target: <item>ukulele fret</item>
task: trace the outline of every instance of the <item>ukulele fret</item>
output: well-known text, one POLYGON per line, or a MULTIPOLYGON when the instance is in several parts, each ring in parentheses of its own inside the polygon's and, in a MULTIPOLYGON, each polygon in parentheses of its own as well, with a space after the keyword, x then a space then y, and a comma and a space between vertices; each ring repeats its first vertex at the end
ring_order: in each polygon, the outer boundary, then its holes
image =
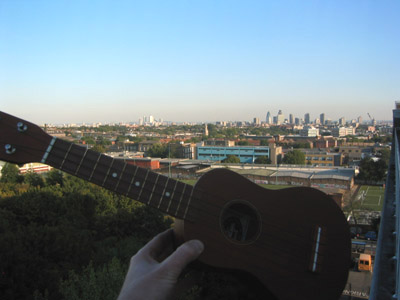
POLYGON ((134 176, 131 187, 130 186, 129 193, 129 197, 133 197, 132 198, 141 202, 142 202, 139 197, 143 188, 143 183, 142 179, 144 179, 148 170, 147 170, 143 168, 137 167, 137 171, 134 176))
POLYGON ((175 192, 178 182, 179 181, 175 181, 175 183, 172 194, 171 195, 170 199, 166 212, 169 213, 169 210, 171 206, 173 200, 174 194, 175 196, 175 192))
POLYGON ((178 213, 178 211, 179 209, 184 195, 187 185, 184 185, 183 192, 182 190, 181 196, 179 200, 178 206, 177 206, 175 214, 176 216, 178 213))
POLYGON ((111 163, 111 164, 108 169, 105 176, 102 184, 101 185, 103 188, 105 184, 108 177, 110 173, 110 171, 114 162, 114 159, 111 163))
POLYGON ((143 183, 141 184, 141 188, 137 199, 140 199, 144 188, 146 183, 147 178, 149 173, 149 171, 150 170, 146 169, 146 173, 143 183))
POLYGON ((140 167, 136 167, 135 171, 133 175, 128 188, 125 196, 128 196, 132 187, 134 181, 139 168, 140 167))
POLYGON ((150 196, 148 201, 147 204, 150 205, 151 200, 153 197, 154 192, 158 182, 158 180, 160 176, 161 175, 157 173, 156 179, 153 185, 153 188, 152 188, 150 196))
POLYGON ((114 192, 116 192, 118 188, 122 178, 122 176, 126 168, 127 164, 125 163, 122 170, 117 183, 114 189, 114 192))
POLYGON ((87 147, 83 155, 77 168, 74 175, 77 175, 85 158, 88 151, 88 149, 87 147))
POLYGON ((88 180, 91 181, 92 181, 92 178, 94 174, 96 168, 99 162, 101 155, 102 154, 98 153, 98 157, 97 158, 94 166, 88 180))
POLYGON ((193 196, 194 188, 192 188, 189 198, 189 200, 186 207, 183 217, 183 219, 186 219, 187 214, 191 201, 193 196))
POLYGON ((68 146, 70 147, 68 148, 66 153, 60 166, 60 169, 63 169, 63 166, 69 153, 71 149, 73 144, 72 143, 68 146))
POLYGON ((168 176, 165 184, 165 185, 161 194, 160 202, 159 203, 157 207, 159 209, 161 205, 161 203, 166 192, 167 187, 169 182, 169 178, 168 176))

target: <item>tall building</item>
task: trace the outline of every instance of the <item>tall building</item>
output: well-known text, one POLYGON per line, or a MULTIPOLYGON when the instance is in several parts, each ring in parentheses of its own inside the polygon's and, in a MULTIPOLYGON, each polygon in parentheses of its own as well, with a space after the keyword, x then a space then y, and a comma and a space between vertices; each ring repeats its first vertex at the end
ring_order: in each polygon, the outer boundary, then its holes
POLYGON ((295 125, 300 125, 300 119, 299 118, 295 118, 295 125))
POLYGON ((320 116, 320 121, 322 125, 325 125, 325 113, 321 113, 320 116))
POLYGON ((357 119, 357 122, 360 124, 362 124, 363 119, 362 118, 360 115, 357 119))
POLYGON ((268 124, 272 124, 272 118, 270 113, 268 110, 266 117, 266 123, 268 124))
POLYGON ((343 118, 342 116, 339 120, 339 125, 344 126, 346 123, 344 116, 343 118))
POLYGON ((279 125, 284 123, 285 119, 284 114, 283 116, 282 110, 279 110, 277 117, 277 123, 275 124, 279 125))
POLYGON ((308 113, 307 112, 304 116, 305 124, 310 124, 310 114, 308 113))
POLYGON ((289 117, 289 124, 294 124, 294 118, 293 114, 290 114, 289 117))
POLYGON ((253 119, 253 124, 256 125, 260 125, 260 119, 256 117, 253 119))

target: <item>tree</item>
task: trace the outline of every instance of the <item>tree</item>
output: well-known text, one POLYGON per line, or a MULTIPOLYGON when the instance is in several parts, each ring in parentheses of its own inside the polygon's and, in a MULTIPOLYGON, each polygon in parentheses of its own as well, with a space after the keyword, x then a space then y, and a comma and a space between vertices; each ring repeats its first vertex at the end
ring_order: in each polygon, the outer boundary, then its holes
POLYGON ((63 186, 63 174, 61 171, 54 169, 47 173, 46 180, 46 184, 49 185, 57 185, 63 186))
POLYGON ((271 164, 271 159, 266 156, 260 156, 256 158, 254 162, 256 164, 271 164))
POLYGON ((22 175, 19 174, 19 170, 17 166, 15 164, 7 163, 2 167, 1 173, 0 182, 9 183, 19 183, 23 182, 24 179, 22 175))
POLYGON ((147 149, 147 156, 152 157, 157 157, 164 158, 168 157, 168 145, 159 143, 155 143, 157 144, 152 145, 148 151, 147 149))
POLYGON ((92 149, 92 150, 100 153, 104 153, 106 152, 106 148, 102 145, 101 144, 97 144, 93 146, 92 149))
POLYGON ((290 151, 285 155, 283 159, 283 163, 287 164, 291 164, 304 165, 305 163, 305 154, 299 150, 293 150, 291 151, 290 151))
POLYGON ((228 155, 226 159, 222 160, 223 163, 240 163, 240 158, 234 155, 228 155))
POLYGON ((42 177, 38 174, 32 171, 31 171, 27 173, 26 173, 24 177, 24 182, 29 184, 30 185, 34 187, 43 187, 44 185, 44 181, 42 177))
POLYGON ((242 140, 238 142, 238 145, 241 146, 246 146, 250 145, 249 141, 245 140, 242 140))
POLYGON ((367 181, 380 182, 385 180, 386 176, 387 169, 388 167, 385 161, 381 159, 377 161, 376 162, 369 157, 365 157, 367 158, 363 158, 360 162, 360 172, 357 177, 357 179, 367 181))

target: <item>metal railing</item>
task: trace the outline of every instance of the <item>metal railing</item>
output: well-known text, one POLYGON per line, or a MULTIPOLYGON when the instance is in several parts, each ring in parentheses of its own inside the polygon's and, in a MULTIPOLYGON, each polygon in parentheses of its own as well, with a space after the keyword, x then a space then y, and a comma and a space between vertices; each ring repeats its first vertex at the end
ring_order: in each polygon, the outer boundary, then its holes
POLYGON ((400 253, 400 241, 399 237, 400 229, 400 160, 400 105, 396 102, 396 108, 393 112, 393 140, 391 154, 386 183, 385 194, 385 201, 382 210, 381 221, 377 246, 377 251, 375 259, 374 269, 369 300, 400 299, 400 267, 399 263, 400 253))

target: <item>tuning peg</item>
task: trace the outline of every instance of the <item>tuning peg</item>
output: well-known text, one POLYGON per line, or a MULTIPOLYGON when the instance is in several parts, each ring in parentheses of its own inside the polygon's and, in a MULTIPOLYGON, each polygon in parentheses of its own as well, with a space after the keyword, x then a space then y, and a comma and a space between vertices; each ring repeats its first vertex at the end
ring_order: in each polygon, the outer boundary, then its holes
POLYGON ((5 144, 5 149, 7 154, 12 154, 16 152, 16 148, 9 144, 7 144, 6 146, 5 144))
POLYGON ((18 131, 23 132, 25 132, 27 129, 28 128, 27 125, 22 122, 18 122, 17 125, 18 131))

